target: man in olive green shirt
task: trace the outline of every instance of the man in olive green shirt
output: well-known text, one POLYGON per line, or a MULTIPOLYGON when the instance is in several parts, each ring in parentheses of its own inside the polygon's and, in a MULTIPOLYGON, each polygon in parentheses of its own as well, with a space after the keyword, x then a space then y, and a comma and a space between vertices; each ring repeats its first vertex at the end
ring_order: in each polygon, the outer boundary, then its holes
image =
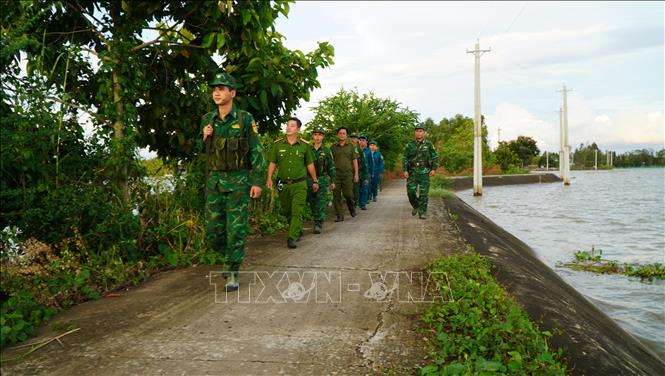
POLYGON ((356 217, 356 212, 354 204, 353 187, 353 182, 359 182, 358 152, 355 145, 347 142, 347 128, 341 127, 337 132, 339 142, 332 146, 331 150, 335 164, 337 187, 333 192, 336 217, 335 222, 340 222, 344 220, 343 210, 343 198, 345 201, 352 217, 356 217))
POLYGON ((314 193, 318 191, 318 182, 314 165, 314 158, 310 144, 298 137, 302 123, 299 119, 292 117, 287 122, 286 137, 276 140, 268 156, 269 165, 266 188, 272 189, 273 185, 272 178, 276 168, 278 172, 278 187, 282 212, 290 221, 287 243, 288 248, 297 248, 297 242, 302 234, 302 214, 306 205, 307 193, 307 172, 311 175, 314 193))

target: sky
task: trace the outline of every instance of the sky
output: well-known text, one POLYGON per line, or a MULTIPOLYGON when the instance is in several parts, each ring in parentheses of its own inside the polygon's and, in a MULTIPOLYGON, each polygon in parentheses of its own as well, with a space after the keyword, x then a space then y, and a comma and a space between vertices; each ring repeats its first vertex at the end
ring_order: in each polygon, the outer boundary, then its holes
POLYGON ((581 143, 596 142, 601 149, 620 152, 641 148, 665 148, 664 114, 664 57, 665 11, 663 2, 380 2, 299 1, 292 5, 288 18, 279 18, 275 29, 286 37, 285 46, 307 52, 315 49, 318 41, 331 43, 335 49, 334 66, 320 70, 319 81, 321 85, 295 113, 305 124, 314 117, 312 109, 321 100, 336 93, 342 88, 392 99, 419 113, 421 120, 431 118, 436 122, 460 114, 474 118, 474 55, 467 52, 479 41, 481 49, 491 49, 480 58, 481 110, 486 118, 491 148, 496 147, 500 129, 500 139, 506 141, 523 134, 537 139, 540 150, 559 151, 559 108, 562 104, 562 88, 565 83, 572 91, 568 93, 568 116, 570 144, 573 150, 581 143))

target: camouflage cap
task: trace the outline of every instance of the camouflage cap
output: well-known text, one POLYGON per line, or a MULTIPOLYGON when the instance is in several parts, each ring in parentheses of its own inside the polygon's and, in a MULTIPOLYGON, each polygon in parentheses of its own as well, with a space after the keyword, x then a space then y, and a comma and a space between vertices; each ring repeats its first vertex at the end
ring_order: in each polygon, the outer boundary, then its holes
POLYGON ((414 127, 414 130, 419 129, 423 129, 424 131, 425 127, 424 124, 420 123, 418 125, 417 123, 414 127))
POLYGON ((356 133, 351 133, 350 136, 352 138, 359 138, 358 134, 356 133))
POLYGON ((317 133, 321 133, 319 134, 325 135, 325 131, 323 127, 315 127, 311 132, 312 134, 317 133))
POLYGON ((225 72, 221 69, 218 69, 211 77, 210 81, 208 83, 209 87, 220 86, 225 86, 235 90, 236 86, 236 80, 229 74, 225 72))
POLYGON ((368 140, 368 136, 364 134, 360 134, 358 138, 361 139, 368 140))

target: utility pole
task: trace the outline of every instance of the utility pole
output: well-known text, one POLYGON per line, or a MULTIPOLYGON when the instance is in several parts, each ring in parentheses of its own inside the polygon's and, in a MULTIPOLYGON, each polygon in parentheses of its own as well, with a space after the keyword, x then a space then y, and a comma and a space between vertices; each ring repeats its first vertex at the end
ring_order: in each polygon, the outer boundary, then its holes
POLYGON ((474 51, 467 50, 467 53, 473 53, 475 57, 475 76, 474 95, 475 99, 474 136, 474 177, 473 181, 474 191, 474 196, 482 196, 482 138, 480 92, 480 57, 486 52, 492 51, 491 49, 485 50, 481 50, 479 44, 479 40, 477 40, 474 51))
POLYGON ((549 171, 549 160, 548 151, 545 151, 546 161, 546 171, 549 171))
POLYGON ((500 140, 501 128, 499 125, 498 130, 498 139, 497 146, 498 144, 499 142, 500 144, 501 138, 500 140))
POLYGON ((559 160, 559 175, 562 180, 563 178, 564 156, 564 147, 563 132, 564 134, 563 125, 563 110, 561 106, 560 106, 559 110, 560 130, 560 139, 559 160))
POLYGON ((567 96, 567 92, 572 90, 566 88, 565 82, 562 89, 563 97, 562 135, 563 147, 563 152, 564 156, 563 161, 564 161, 563 166, 562 176, 564 185, 570 185, 570 149, 568 135, 568 113, 567 96))
POLYGON ((598 168, 598 151, 599 150, 595 149, 594 170, 597 170, 598 168))
POLYGON ((611 151, 610 154, 610 168, 613 168, 613 151, 611 151))

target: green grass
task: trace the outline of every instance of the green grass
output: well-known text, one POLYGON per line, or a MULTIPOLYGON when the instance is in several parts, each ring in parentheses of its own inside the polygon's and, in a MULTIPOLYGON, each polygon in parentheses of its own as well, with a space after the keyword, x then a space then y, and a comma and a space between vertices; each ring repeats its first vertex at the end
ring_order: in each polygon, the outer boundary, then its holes
POLYGON ((450 179, 444 176, 434 175, 436 176, 431 177, 430 182, 429 197, 436 198, 452 198, 455 194, 453 191, 449 189, 451 187, 451 183, 450 179))
POLYGON ((634 264, 626 263, 622 264, 617 261, 604 259, 602 257, 602 250, 596 250, 593 246, 591 251, 579 250, 574 253, 574 260, 567 263, 557 263, 557 267, 563 267, 575 270, 604 274, 622 274, 627 276, 638 277, 643 281, 652 281, 655 279, 665 280, 665 265, 660 263, 646 264, 634 264))
POLYGON ((472 251, 462 256, 453 256, 435 261, 427 267, 435 282, 438 293, 448 298, 430 305, 422 317, 432 362, 421 369, 421 375, 476 375, 509 374, 514 375, 535 374, 566 375, 566 367, 561 361, 562 351, 550 349, 546 339, 552 335, 546 331, 540 331, 516 302, 499 286, 490 273, 490 264, 476 253, 472 251), (453 301, 448 301, 452 293, 453 301))

